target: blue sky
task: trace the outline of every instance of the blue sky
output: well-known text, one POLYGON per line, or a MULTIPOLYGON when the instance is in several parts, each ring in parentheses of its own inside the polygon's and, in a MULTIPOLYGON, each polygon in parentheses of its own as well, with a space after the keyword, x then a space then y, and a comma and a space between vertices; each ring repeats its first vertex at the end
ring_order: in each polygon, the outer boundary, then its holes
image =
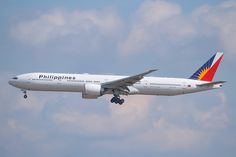
POLYGON ((236 31, 236 1, 211 1, 163 0, 97 1, 45 1, 35 2, 27 0, 21 1, 0 1, 0 8, 0 76, 0 156, 6 157, 15 156, 60 156, 98 156, 102 157, 115 156, 135 156, 139 157, 148 156, 212 156, 216 157, 236 155, 236 140, 235 91, 236 87, 234 82, 235 74, 234 68, 236 55, 235 51, 236 31), (125 97, 126 105, 120 106, 108 103, 111 96, 105 96, 95 100, 83 100, 80 93, 28 92, 29 99, 23 100, 23 93, 7 84, 8 79, 18 74, 30 72, 58 72, 81 73, 116 74, 130 75, 152 68, 160 69, 152 76, 183 77, 189 77, 208 59, 217 51, 223 51, 225 54, 214 80, 226 80, 227 82, 222 89, 208 92, 172 97, 136 96, 125 97))

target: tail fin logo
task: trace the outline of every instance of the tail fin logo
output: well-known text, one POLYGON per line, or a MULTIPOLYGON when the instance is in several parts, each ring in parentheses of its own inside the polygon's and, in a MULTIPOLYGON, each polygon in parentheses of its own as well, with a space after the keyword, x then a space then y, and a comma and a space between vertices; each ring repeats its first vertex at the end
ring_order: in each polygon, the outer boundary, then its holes
POLYGON ((206 69, 201 69, 203 70, 199 73, 198 77, 198 80, 200 80, 206 75, 210 68, 208 67, 204 68, 206 69))
POLYGON ((217 53, 213 56, 201 67, 189 78, 191 79, 206 81, 212 81, 216 71, 223 56, 223 53, 217 52, 219 53, 217 53))

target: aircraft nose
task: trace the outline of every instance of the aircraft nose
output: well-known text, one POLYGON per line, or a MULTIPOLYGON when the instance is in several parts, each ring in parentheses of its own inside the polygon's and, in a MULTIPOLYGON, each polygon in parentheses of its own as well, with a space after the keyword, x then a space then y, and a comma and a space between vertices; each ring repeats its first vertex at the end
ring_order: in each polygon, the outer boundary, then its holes
POLYGON ((13 80, 9 80, 8 83, 13 86, 14 86, 14 81, 13 80))
POLYGON ((14 77, 8 81, 9 84, 13 86, 15 86, 16 82, 18 78, 16 77, 14 77))

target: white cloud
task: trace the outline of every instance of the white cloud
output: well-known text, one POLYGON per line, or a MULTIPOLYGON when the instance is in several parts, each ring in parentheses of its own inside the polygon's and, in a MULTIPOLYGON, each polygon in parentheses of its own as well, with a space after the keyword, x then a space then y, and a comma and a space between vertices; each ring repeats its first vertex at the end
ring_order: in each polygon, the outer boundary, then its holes
POLYGON ((221 129, 223 129, 227 127, 229 123, 229 120, 227 114, 226 96, 225 95, 223 92, 219 92, 217 96, 219 100, 219 104, 212 107, 208 110, 205 111, 197 110, 193 113, 194 121, 201 127, 208 130, 209 131, 221 129))
POLYGON ((149 104, 151 100, 150 97, 141 96, 141 97, 132 96, 127 98, 126 97, 126 101, 125 105, 120 106, 115 104, 110 105, 110 113, 108 114, 88 113, 84 114, 79 111, 68 111, 63 110, 62 112, 56 113, 52 116, 53 121, 57 124, 59 128, 63 128, 66 132, 73 133, 77 133, 89 136, 98 136, 117 135, 121 135, 126 134, 131 131, 137 130, 142 127, 145 121, 146 121, 147 115, 149 111, 149 104))
POLYGON ((157 110, 161 113, 163 113, 159 119, 154 122, 154 132, 156 132, 157 141, 165 141, 165 144, 158 143, 160 147, 164 150, 182 149, 183 150, 193 150, 201 148, 201 149, 208 145, 211 141, 214 136, 217 136, 219 130, 224 129, 228 126, 228 118, 226 110, 226 106, 225 102, 226 98, 222 92, 214 99, 219 99, 218 104, 214 104, 208 109, 202 109, 198 108, 198 104, 196 103, 193 104, 180 99, 176 101, 169 104, 165 104, 158 106, 157 110), (224 98, 222 100, 222 94, 224 98))
POLYGON ((151 97, 142 97, 132 96, 126 99, 126 104, 121 106, 112 104, 110 104, 108 113, 86 112, 84 113, 79 110, 64 108, 52 115, 52 122, 56 124, 57 129, 67 134, 74 135, 80 135, 88 137, 119 137, 119 140, 96 140, 91 143, 90 147, 98 149, 108 149, 114 151, 129 151, 146 150, 151 152, 182 151, 193 151, 205 149, 212 141, 215 137, 219 135, 220 131, 225 129, 228 125, 228 119, 226 101, 226 96, 222 93, 220 91, 214 99, 219 99, 218 104, 210 104, 207 109, 198 108, 199 104, 189 101, 186 97, 169 99, 165 97, 160 99, 155 103, 151 97))
POLYGON ((42 139, 46 137, 46 136, 45 132, 36 129, 31 127, 24 124, 20 124, 22 123, 20 122, 15 119, 8 119, 7 123, 6 124, 8 125, 4 126, 4 131, 7 131, 3 133, 8 135, 10 135, 6 132, 10 132, 14 134, 17 134, 23 138, 25 138, 27 140, 33 141, 37 141, 42 139))
POLYGON ((203 34, 206 36, 210 36, 214 37, 219 39, 218 40, 222 45, 222 49, 225 50, 235 56, 235 52, 236 46, 235 47, 236 33, 236 20, 235 22, 236 16, 236 2, 232 1, 227 1, 215 6, 203 6, 197 9, 193 12, 193 17, 197 22, 198 26, 200 26, 198 29, 199 34, 203 34))
POLYGON ((180 5, 162 0, 148 0, 143 2, 135 13, 130 21, 126 21, 119 16, 116 12, 111 9, 97 11, 93 10, 89 11, 85 10, 81 10, 67 11, 58 9, 54 9, 49 11, 29 20, 25 20, 15 23, 10 30, 11 36, 18 41, 25 43, 29 45, 40 46, 50 44, 58 46, 64 45, 63 51, 73 51, 78 52, 78 48, 82 52, 97 52, 107 50, 112 51, 126 55, 137 53, 155 52, 162 55, 175 52, 174 50, 196 42, 194 41, 212 39, 220 47, 219 51, 226 51, 235 56, 235 50, 236 48, 234 43, 236 34, 236 24, 235 20, 236 16, 235 2, 231 1, 223 2, 215 6, 206 5, 198 8, 187 14, 183 12, 180 5))
POLYGON ((207 138, 207 134, 200 130, 193 129, 186 127, 180 127, 176 125, 170 124, 167 123, 169 122, 163 122, 162 120, 161 124, 156 124, 159 126, 154 126, 154 129, 150 130, 139 135, 134 139, 135 143, 141 143, 145 146, 146 145, 150 146, 150 150, 153 151, 159 152, 160 151, 167 151, 184 150, 189 151, 196 150, 203 146, 204 145, 205 147, 209 139, 207 138))
POLYGON ((34 96, 35 95, 30 93, 29 97, 30 96, 27 100, 23 98, 23 94, 21 90, 11 86, 11 85, 8 84, 8 80, 15 75, 11 74, 4 73, 0 75, 1 77, 0 76, 1 87, 0 92, 1 106, 4 110, 8 110, 9 112, 22 110, 26 110, 26 109, 31 113, 41 112, 45 105, 46 105, 46 101, 45 100, 41 100, 34 96))
POLYGON ((27 110, 31 112, 41 112, 45 106, 47 102, 46 99, 37 99, 39 98, 32 94, 30 94, 27 99, 27 100, 23 98, 23 95, 20 90, 18 93, 19 95, 17 96, 17 100, 16 100, 18 104, 18 106, 16 106, 16 109, 23 110, 27 110))
MULTIPOLYGON (((220 102, 218 104, 210 105, 208 109, 204 109, 198 108, 199 104, 186 100, 185 101, 186 97, 169 99, 165 98, 159 100, 155 104, 149 105, 148 113, 142 114, 147 117, 143 119, 142 129, 138 130, 136 127, 136 132, 131 135, 126 131, 122 133, 125 135, 129 134, 129 136, 125 136, 117 140, 112 141, 108 140, 97 141, 92 145, 94 148, 115 150, 116 151, 130 151, 145 150, 149 152, 156 152, 179 151, 195 151, 204 150, 211 143, 214 138, 220 134, 220 131, 225 129, 228 125, 228 118, 226 110, 226 106, 225 102, 226 98, 223 93, 219 93, 219 96, 217 96, 220 102), (152 114, 153 118, 150 118, 152 114), (222 95, 224 97, 222 100, 222 95)), ((123 121, 128 118, 121 119, 123 121)), ((113 123, 117 123, 117 121, 113 121, 113 123)))
POLYGON ((99 11, 88 11, 76 10, 72 12, 57 9, 53 9, 53 10, 43 13, 37 17, 30 20, 24 21, 19 22, 12 26, 10 32, 11 32, 11 36, 21 42, 36 46, 39 45, 39 46, 54 42, 55 41, 65 40, 69 41, 63 43, 68 43, 72 40, 79 40, 74 42, 80 45, 82 45, 80 42, 86 41, 90 47, 95 45, 97 47, 96 42, 101 43, 104 39, 109 40, 114 40, 114 36, 115 37, 119 36, 121 27, 122 29, 122 22, 116 13, 110 9, 99 11))
POLYGON ((191 41, 193 42, 200 39, 214 39, 217 45, 221 45, 222 49, 219 49, 219 51, 225 50, 235 56, 235 50, 236 48, 234 43, 236 35, 236 23, 234 19, 236 18, 236 2, 231 1, 229 2, 227 1, 215 6, 203 6, 198 8, 189 14, 184 14, 181 9, 179 5, 169 2, 160 0, 155 1, 144 1, 140 7, 135 15, 135 17, 130 24, 130 29, 126 37, 123 41, 120 42, 120 49, 123 54, 144 53, 148 51, 155 52, 161 54, 166 53, 170 53, 174 52, 173 49, 180 48, 184 45, 188 45, 191 41), (168 51, 170 48, 172 51, 168 51))
POLYGON ((9 143, 13 139, 9 137, 12 135, 18 135, 23 138, 27 140, 38 140, 44 137, 45 133, 41 130, 34 127, 35 121, 33 120, 38 120, 41 115, 43 110, 47 104, 47 100, 50 99, 50 103, 53 100, 46 96, 42 99, 39 99, 39 97, 37 97, 32 93, 28 93, 28 98, 26 99, 23 98, 23 94, 20 89, 15 88, 8 84, 8 80, 13 76, 15 75, 7 73, 4 73, 0 74, 0 83, 1 87, 0 92, 0 126, 1 124, 0 135, 2 137, 4 137, 4 140, 9 140, 9 143))
POLYGON ((141 5, 136 14, 136 18, 131 23, 131 27, 126 39, 120 43, 120 47, 121 51, 126 54, 141 52, 150 48, 160 52, 163 48, 168 47, 172 44, 178 43, 189 38, 196 33, 191 23, 188 22, 188 18, 183 16, 180 6, 176 4, 170 3, 165 1, 161 1, 157 0, 158 1, 146 1, 141 5))

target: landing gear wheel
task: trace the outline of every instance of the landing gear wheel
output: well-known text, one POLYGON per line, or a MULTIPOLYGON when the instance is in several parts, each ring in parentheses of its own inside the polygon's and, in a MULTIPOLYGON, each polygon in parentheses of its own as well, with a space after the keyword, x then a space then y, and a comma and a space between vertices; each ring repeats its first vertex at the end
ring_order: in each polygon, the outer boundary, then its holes
POLYGON ((122 105, 124 103, 124 99, 120 99, 119 97, 115 97, 115 96, 109 101, 112 103, 118 104, 122 105))
POLYGON ((23 90, 22 91, 24 95, 23 97, 26 99, 27 98, 27 94, 26 90, 21 89, 23 90))
POLYGON ((114 97, 114 100, 115 104, 119 103, 119 98, 118 97, 114 97))
POLYGON ((115 101, 115 97, 114 97, 109 101, 112 103, 116 102, 115 101))
POLYGON ((124 99, 120 99, 120 103, 118 104, 122 105, 124 103, 124 99))
POLYGON ((119 99, 118 103, 121 105, 124 103, 124 99, 119 99))

